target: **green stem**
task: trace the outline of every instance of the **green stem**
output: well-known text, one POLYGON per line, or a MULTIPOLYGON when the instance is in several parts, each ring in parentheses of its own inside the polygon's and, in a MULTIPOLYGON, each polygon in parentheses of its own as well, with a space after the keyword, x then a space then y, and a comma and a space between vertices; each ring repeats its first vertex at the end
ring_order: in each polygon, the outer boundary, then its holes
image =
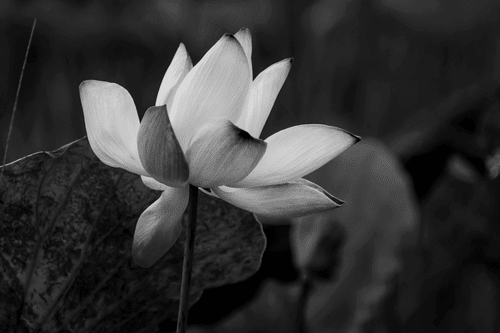
POLYGON ((185 333, 186 331, 189 305, 189 300, 191 281, 192 269, 194 253, 195 234, 196 230, 198 195, 198 188, 189 184, 189 200, 187 222, 185 225, 186 229, 186 235, 184 247, 184 255, 182 277, 180 295, 180 299, 176 333, 185 333))

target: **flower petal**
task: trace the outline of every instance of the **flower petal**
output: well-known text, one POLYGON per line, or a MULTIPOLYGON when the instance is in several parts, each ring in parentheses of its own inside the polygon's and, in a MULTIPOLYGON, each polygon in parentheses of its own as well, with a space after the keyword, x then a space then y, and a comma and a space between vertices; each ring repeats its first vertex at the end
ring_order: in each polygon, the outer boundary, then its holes
POLYGON ((171 188, 170 187, 159 182, 150 177, 142 176, 141 175, 141 179, 145 186, 146 186, 151 189, 156 190, 163 191, 169 188, 171 188))
POLYGON ((251 80, 250 71, 244 50, 234 36, 225 35, 214 45, 200 61, 187 75, 179 87, 174 98, 172 109, 169 113, 173 128, 174 128, 181 147, 185 150, 193 135, 199 127, 213 119, 224 118, 234 122, 238 119, 247 102, 251 80))
POLYGON ((224 186, 220 187, 212 188, 216 195, 229 203, 254 213, 277 218, 276 221, 281 221, 282 218, 286 218, 297 217, 325 211, 336 208, 342 205, 344 202, 334 197, 318 185, 305 179, 298 179, 298 180, 287 183, 270 186, 247 188, 232 188, 224 186))
POLYGON ((189 176, 189 169, 185 157, 170 123, 166 105, 150 107, 146 112, 141 122, 137 140, 138 153, 142 164, 152 178, 166 185, 176 187, 184 185, 187 181, 189 176))
POLYGON ((172 103, 176 92, 182 81, 193 66, 191 59, 183 43, 180 44, 164 76, 160 86, 155 105, 159 106, 167 104, 167 110, 171 110, 172 103))
POLYGON ((200 191, 210 196, 217 198, 220 198, 209 188, 199 188, 200 191))
POLYGON ((188 202, 188 195, 189 187, 185 186, 180 188, 170 188, 164 191, 158 200, 156 201, 142 213, 137 223, 134 235, 132 254, 134 261, 142 267, 148 267, 152 265, 166 253, 171 248, 178 238, 182 229, 182 217, 187 206, 188 202))
POLYGON ((315 124, 309 125, 302 125, 291 127, 276 133, 265 140, 269 145, 262 159, 249 175, 239 183, 232 186, 239 187, 258 186, 278 184, 299 178, 317 169, 360 140, 360 138, 348 132, 335 127, 315 124))
POLYGON ((259 138, 263 128, 267 120, 278 94, 282 87, 286 79, 294 59, 290 58, 281 61, 270 66, 258 75, 256 79, 252 83, 250 97, 247 105, 247 109, 241 115, 236 124, 250 133, 254 137, 259 138))
POLYGON ((190 175, 189 182, 195 186, 209 188, 214 186, 229 185, 238 182, 249 174, 261 159, 265 152, 267 144, 262 140, 256 139, 227 120, 216 122, 212 122, 207 124, 200 129, 193 138, 186 153, 186 158, 188 162, 190 175))
POLYGON ((127 90, 118 84, 94 80, 88 80, 82 82, 79 87, 81 101, 84 115, 85 125, 89 142, 92 149, 98 158, 104 163, 112 167, 119 167, 136 174, 144 175, 148 175, 141 164, 138 153, 136 141, 139 129, 139 119, 134 102, 127 90))
POLYGON ((250 69, 250 77, 253 78, 252 69, 251 54, 252 56, 252 42, 250 30, 247 28, 243 27, 235 34, 234 35, 243 48, 248 61, 248 62, 250 69))

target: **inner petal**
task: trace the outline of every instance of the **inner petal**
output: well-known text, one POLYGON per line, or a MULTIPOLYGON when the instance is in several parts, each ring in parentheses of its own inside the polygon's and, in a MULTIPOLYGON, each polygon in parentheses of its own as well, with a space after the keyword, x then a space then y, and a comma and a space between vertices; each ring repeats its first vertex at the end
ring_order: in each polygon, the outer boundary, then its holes
POLYGON ((224 118, 234 122, 238 119, 248 100, 251 77, 249 65, 243 48, 234 36, 224 35, 207 53, 200 61, 185 77, 175 94, 170 115, 172 123, 177 132, 176 133, 181 146, 185 151, 196 130, 208 122, 218 118, 224 118))
POLYGON ((244 131, 236 126, 228 120, 221 120, 206 124, 199 130, 190 142, 186 155, 189 166, 190 177, 189 182, 195 186, 208 188, 223 185, 229 185, 238 182, 244 178, 253 170, 264 154, 267 146, 265 141, 254 138, 244 131))

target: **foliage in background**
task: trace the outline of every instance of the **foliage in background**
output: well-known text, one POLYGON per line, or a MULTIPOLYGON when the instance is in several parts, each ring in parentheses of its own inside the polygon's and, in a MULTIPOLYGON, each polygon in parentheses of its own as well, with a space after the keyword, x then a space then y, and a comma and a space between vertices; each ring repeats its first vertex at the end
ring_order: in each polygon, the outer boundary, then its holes
POLYGON ((387 1, 371 0, 289 1, 285 0, 217 1, 150 0, 142 2, 85 1, 77 2, 39 0, 35 1, 6 0, 1 3, 0 18, 0 72, 5 73, 0 80, 0 131, 6 130, 32 18, 37 16, 38 24, 25 75, 17 121, 14 128, 12 152, 8 154, 10 161, 35 151, 57 147, 84 135, 84 130, 77 88, 81 80, 92 79, 110 81, 129 87, 141 114, 152 104, 162 76, 180 41, 185 43, 195 62, 222 33, 237 31, 242 25, 250 28, 254 36, 254 72, 258 73, 271 64, 270 55, 275 59, 292 55, 295 59, 294 67, 280 94, 262 137, 299 123, 324 123, 341 127, 363 136, 374 134, 392 147, 400 144, 401 138, 410 141, 397 150, 397 154, 408 153, 416 137, 425 145, 428 128, 461 112, 474 100, 488 95, 497 87, 500 77, 499 54, 499 21, 490 19, 498 13, 498 6, 492 6, 485 17, 476 15, 473 26, 444 33, 413 29, 404 18, 387 9, 387 1))
MULTIPOLYGON (((393 155, 377 140, 365 139, 306 178, 313 180, 322 180, 326 190, 346 200, 346 204, 342 208, 292 220, 292 249, 295 263, 299 270, 312 279, 312 290, 306 305, 307 332, 363 332, 364 327, 374 317, 381 316, 383 303, 394 287, 394 281, 405 265, 412 265, 401 260, 402 251, 415 251, 419 222, 419 210, 409 179, 393 155)), ((222 321, 211 329, 216 332, 294 332, 299 292, 298 285, 284 285, 268 280, 251 304, 222 321)))
POLYGON ((374 315, 378 315, 380 305, 393 287, 393 280, 405 264, 401 258, 401 250, 415 247, 417 238, 419 222, 419 211, 410 180, 395 157, 377 140, 366 139, 311 175, 307 179, 322 180, 326 190, 346 200, 345 206, 341 209, 300 218, 294 219, 294 234, 292 247, 298 267, 306 272, 321 265, 335 269, 334 278, 326 281, 317 283, 307 304, 307 318, 311 332, 362 332, 362 328, 374 315), (339 238, 340 232, 345 239, 335 258, 331 258, 334 249, 321 247, 324 238, 339 238))
MULTIPOLYGON (((88 141, 84 138, 55 151, 37 153, 5 166, 0 190, 0 332, 119 332, 124 330, 138 332, 156 332, 162 320, 176 320, 182 267, 184 232, 171 250, 148 270, 133 263, 131 256, 132 238, 138 217, 148 205, 158 198, 158 192, 146 188, 139 177, 123 170, 109 167, 100 162, 89 147, 88 141)), ((191 294, 191 305, 199 298, 205 288, 236 282, 249 277, 258 270, 265 244, 261 225, 248 213, 202 193, 200 197, 191 294)))
MULTIPOLYGON (((399 304, 389 292, 380 317, 397 311, 406 324, 404 332, 436 330, 457 332, 468 329, 463 323, 467 320, 480 332, 492 332, 498 301, 498 263, 494 256, 497 232, 488 232, 499 211, 495 207, 497 181, 489 183, 480 178, 473 186, 464 186, 463 181, 435 178, 443 169, 450 150, 477 157, 476 166, 482 164, 488 148, 498 149, 500 136, 487 137, 473 133, 482 126, 476 119, 489 110, 497 120, 499 107, 491 104, 500 82, 500 38, 499 1, 480 0, 474 8, 466 8, 467 1, 439 0, 320 0, 316 1, 252 0, 243 2, 232 0, 174 0, 75 2, 41 0, 35 1, 6 0, 0 3, 0 59, 0 71, 5 74, 0 80, 0 132, 6 132, 24 51, 33 17, 37 16, 39 20, 25 78, 30 84, 24 85, 9 160, 43 149, 55 148, 84 134, 77 87, 82 80, 91 78, 116 82, 131 88, 140 113, 153 101, 164 71, 180 40, 190 49, 195 62, 222 33, 235 31, 243 25, 251 29, 254 36, 254 67, 257 74, 277 57, 295 56, 294 67, 278 98, 262 137, 298 123, 324 123, 341 127, 363 136, 375 136, 407 163, 421 200, 429 194, 424 210, 440 212, 438 218, 424 212, 424 230, 438 230, 420 248, 417 257, 408 255, 400 284, 417 288, 401 291, 399 304), (435 256, 445 260, 443 267, 438 260, 424 261, 435 256), (474 124, 469 133, 463 129, 470 123, 474 124), (481 231, 468 232, 480 225, 481 231)), ((276 304, 263 288, 262 305, 276 304)), ((256 313, 264 313, 261 308, 254 306, 256 313)), ((268 293, 280 296, 281 290, 268 293)))

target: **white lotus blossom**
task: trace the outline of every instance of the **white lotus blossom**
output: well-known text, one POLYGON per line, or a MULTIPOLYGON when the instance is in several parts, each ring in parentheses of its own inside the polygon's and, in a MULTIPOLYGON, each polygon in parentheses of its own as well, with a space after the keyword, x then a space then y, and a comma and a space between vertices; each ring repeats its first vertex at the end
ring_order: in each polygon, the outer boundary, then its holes
POLYGON ((147 267, 153 264, 175 243, 182 229, 181 219, 188 203, 189 184, 211 190, 210 194, 248 211, 272 217, 297 217, 336 208, 343 203, 318 186, 301 177, 319 168, 359 140, 356 136, 335 127, 312 124, 291 127, 278 132, 264 140, 259 137, 276 98, 290 70, 292 59, 285 59, 269 67, 252 80, 251 37, 248 29, 243 28, 234 35, 224 35, 194 67, 185 48, 181 43, 161 83, 155 105, 147 110, 141 122, 132 98, 126 89, 114 83, 91 80, 81 82, 80 93, 88 138, 93 151, 102 162, 110 166, 124 169, 141 176, 145 186, 162 191, 160 198, 144 211, 137 222, 132 249, 133 258, 139 265, 147 267))

